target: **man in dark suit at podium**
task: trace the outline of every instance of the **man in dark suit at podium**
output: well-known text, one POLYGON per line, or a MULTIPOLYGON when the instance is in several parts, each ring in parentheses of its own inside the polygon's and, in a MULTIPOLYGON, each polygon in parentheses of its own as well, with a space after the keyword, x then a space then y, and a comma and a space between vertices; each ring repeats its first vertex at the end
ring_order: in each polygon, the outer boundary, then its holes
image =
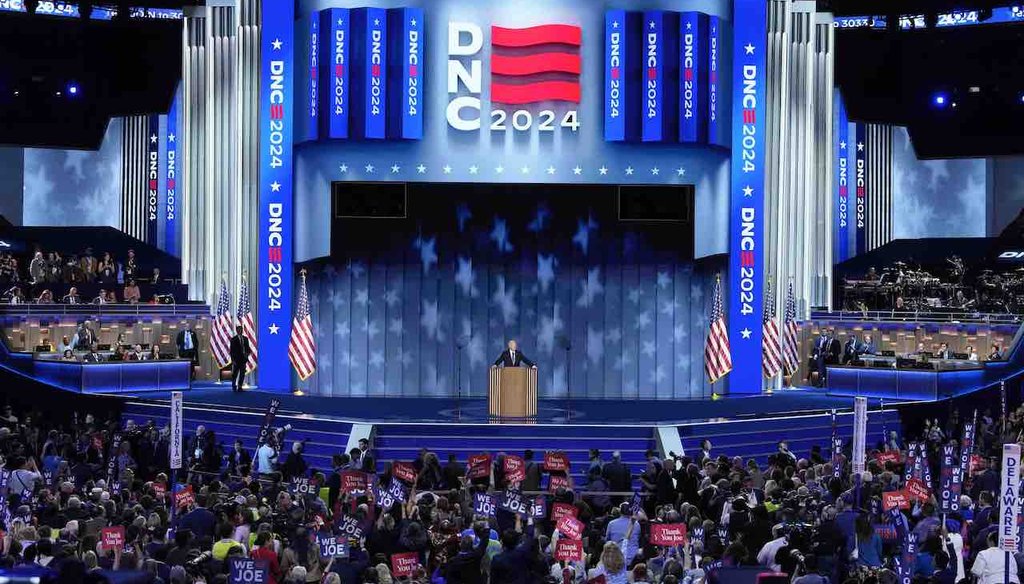
POLYGON ((536 368, 535 364, 518 350, 516 341, 511 339, 508 343, 508 349, 502 352, 500 356, 494 361, 494 366, 511 367, 528 366, 526 367, 536 368))

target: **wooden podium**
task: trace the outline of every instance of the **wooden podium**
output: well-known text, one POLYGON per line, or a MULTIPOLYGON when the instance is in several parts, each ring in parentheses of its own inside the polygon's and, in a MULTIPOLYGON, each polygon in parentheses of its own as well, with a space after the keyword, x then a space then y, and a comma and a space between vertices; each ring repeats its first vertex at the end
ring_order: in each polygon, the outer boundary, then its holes
POLYGON ((491 366, 489 380, 489 413, 491 417, 506 418, 526 418, 535 417, 537 412, 537 369, 530 367, 507 367, 501 368, 491 366))

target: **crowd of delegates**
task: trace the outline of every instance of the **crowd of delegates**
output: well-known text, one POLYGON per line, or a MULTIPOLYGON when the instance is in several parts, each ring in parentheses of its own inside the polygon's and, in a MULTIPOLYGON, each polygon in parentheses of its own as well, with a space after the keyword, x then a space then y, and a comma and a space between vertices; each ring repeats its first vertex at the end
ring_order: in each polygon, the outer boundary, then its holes
MULTIPOLYGON (((835 582, 895 584, 893 559, 902 555, 888 513, 880 509, 881 494, 903 487, 902 444, 895 429, 869 452, 868 469, 857 482, 850 479, 849 451, 839 456, 839 477, 833 476, 833 459, 818 446, 805 453, 792 452, 784 442, 763 462, 719 456, 706 439, 698 452, 658 457, 652 451, 644 468, 629 468, 616 456, 592 450, 584 484, 574 486, 567 476, 523 514, 481 506, 479 494, 519 487, 524 494, 545 490, 551 478, 539 456, 523 452, 525 479, 508 485, 500 453, 489 471, 472 479, 453 456, 442 464, 436 454, 424 451, 409 465, 380 465, 379 491, 346 480, 379 469, 369 442, 333 457, 333 468, 314 468, 303 458, 303 441, 289 440, 289 426, 270 431, 266 444, 251 453, 238 441, 225 447, 212 430, 200 427, 185 440, 185 472, 169 473, 169 430, 146 421, 100 420, 89 415, 64 423, 5 410, 0 417, 0 450, 7 470, 0 567, 45 567, 85 580, 106 570, 138 570, 166 583, 226 582, 234 559, 251 558, 267 562, 270 583, 543 583, 716 583, 735 567, 750 566, 800 584, 835 582), (583 559, 556 559, 573 533, 554 529, 554 509, 571 509, 583 527, 578 540, 583 559), (659 524, 687 524, 687 542, 670 546, 653 545, 651 535, 659 524), (334 537, 347 544, 347 553, 324 557, 319 541, 334 537), (124 545, 104 544, 105 526, 124 526, 124 545), (892 453, 882 466, 873 456, 883 450, 892 453)), ((998 476, 995 452, 1003 438, 990 415, 979 415, 974 446, 986 463, 966 480, 957 513, 940 516, 934 496, 916 502, 903 514, 919 543, 912 571, 915 584, 953 584, 975 575, 981 584, 1003 581, 1003 554, 994 548, 998 476)), ((959 416, 941 423, 935 419, 911 434, 930 454, 927 467, 938 477, 938 451, 961 434, 959 416)), ((1008 436, 1024 429, 1024 410, 1011 416, 1008 436)), ((1010 580, 1019 584, 1018 563, 1014 558, 1010 580)))
POLYGON ((167 281, 156 266, 149 272, 144 272, 137 260, 134 250, 129 249, 124 260, 113 257, 110 252, 105 252, 100 258, 94 255, 92 248, 86 248, 82 253, 63 256, 60 252, 36 250, 26 264, 22 264, 14 254, 8 253, 0 254, 0 285, 5 291, 3 295, 8 302, 17 304, 31 302, 44 304, 53 303, 80 304, 85 303, 104 304, 121 302, 138 303, 142 300, 138 283, 158 284, 167 281), (84 298, 79 295, 76 284, 95 284, 101 286, 96 297, 84 298), (58 284, 71 285, 67 294, 56 297, 48 286, 58 284))

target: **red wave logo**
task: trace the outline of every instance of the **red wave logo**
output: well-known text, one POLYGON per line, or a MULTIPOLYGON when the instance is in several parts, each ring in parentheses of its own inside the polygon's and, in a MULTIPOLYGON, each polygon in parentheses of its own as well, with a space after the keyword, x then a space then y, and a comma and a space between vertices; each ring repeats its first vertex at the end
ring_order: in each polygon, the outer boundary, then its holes
POLYGON ((491 102, 516 105, 554 101, 579 103, 581 94, 579 78, 581 67, 580 49, 582 32, 579 26, 559 24, 550 24, 518 29, 491 26, 492 55, 491 60, 491 102))

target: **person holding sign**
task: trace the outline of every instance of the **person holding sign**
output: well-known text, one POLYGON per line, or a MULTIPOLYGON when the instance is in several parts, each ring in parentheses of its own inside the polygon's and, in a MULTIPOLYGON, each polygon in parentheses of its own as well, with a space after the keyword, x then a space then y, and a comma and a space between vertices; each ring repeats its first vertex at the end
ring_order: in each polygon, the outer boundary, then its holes
MULTIPOLYGON (((516 582, 525 581, 525 577, 532 569, 538 553, 536 540, 530 533, 523 537, 522 530, 522 517, 516 514, 514 530, 507 530, 501 536, 502 551, 491 560, 490 581, 499 583, 504 582, 516 582)), ((530 517, 527 524, 532 525, 533 521, 530 517)))

